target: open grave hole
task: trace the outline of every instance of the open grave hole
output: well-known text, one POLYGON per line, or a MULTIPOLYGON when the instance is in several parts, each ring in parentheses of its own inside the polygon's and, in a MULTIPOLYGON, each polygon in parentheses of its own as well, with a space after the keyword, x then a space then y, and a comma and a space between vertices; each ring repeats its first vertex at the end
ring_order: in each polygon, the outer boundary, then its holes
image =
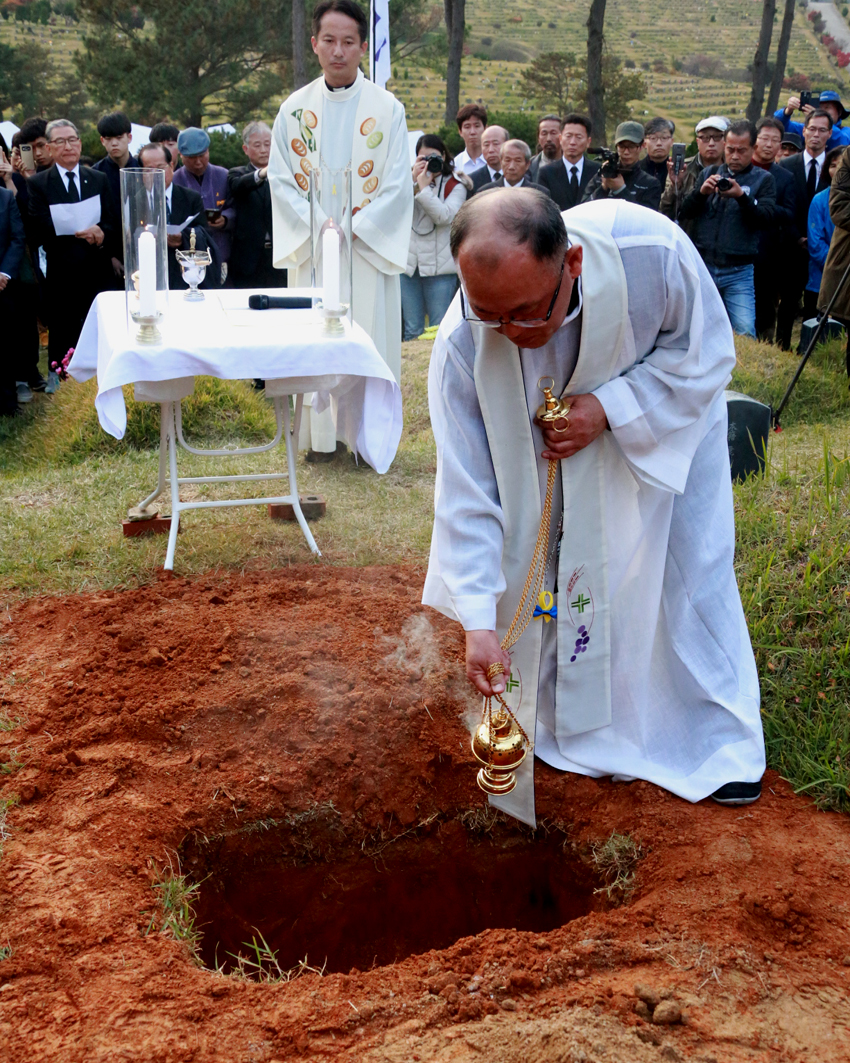
POLYGON ((484 808, 451 818, 442 816, 391 837, 345 835, 331 806, 320 806, 283 822, 265 821, 216 839, 195 839, 184 848, 184 867, 199 886, 195 924, 202 932, 201 956, 206 966, 232 970, 237 955, 257 960, 251 941, 261 937, 275 954, 279 970, 295 969, 303 962, 331 973, 388 965, 415 954, 447 948, 461 938, 494 928, 545 933, 589 912, 611 907, 589 854, 577 852, 560 829, 531 830, 495 816, 484 808))

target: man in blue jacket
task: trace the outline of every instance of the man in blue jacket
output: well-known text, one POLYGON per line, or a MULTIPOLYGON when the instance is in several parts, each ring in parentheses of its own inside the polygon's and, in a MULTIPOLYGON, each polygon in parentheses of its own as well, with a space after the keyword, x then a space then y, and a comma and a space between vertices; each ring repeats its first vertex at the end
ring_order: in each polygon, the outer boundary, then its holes
POLYGON ((718 166, 706 167, 697 179, 694 189, 685 199, 680 210, 680 219, 694 218, 691 238, 699 251, 721 295, 735 333, 755 336, 754 262, 758 256, 760 232, 772 226, 776 215, 776 187, 773 177, 765 170, 752 164, 757 129, 747 119, 730 123, 725 135, 725 162, 718 166))
POLYGON ((791 120, 792 114, 798 109, 805 115, 817 109, 826 110, 833 122, 831 133, 825 149, 828 151, 836 147, 850 144, 850 128, 845 129, 841 122, 848 117, 850 113, 843 105, 838 92, 831 90, 821 92, 819 102, 802 107, 799 96, 790 97, 786 106, 777 110, 774 115, 783 125, 786 132, 794 133, 802 138, 804 123, 791 120))

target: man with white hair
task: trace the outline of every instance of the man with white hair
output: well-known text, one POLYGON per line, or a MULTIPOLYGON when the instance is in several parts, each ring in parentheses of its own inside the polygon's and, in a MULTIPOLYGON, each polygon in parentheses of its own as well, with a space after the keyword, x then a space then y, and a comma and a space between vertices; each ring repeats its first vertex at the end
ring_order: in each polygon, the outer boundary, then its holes
POLYGON ((505 142, 500 149, 500 158, 501 176, 488 184, 484 185, 479 191, 485 191, 496 188, 528 188, 536 190, 548 195, 549 191, 543 186, 532 181, 528 174, 532 157, 531 149, 523 140, 513 139, 505 142))
MULTIPOLYGON (((434 530, 423 601, 461 623, 466 631, 466 673, 481 695, 502 695, 544 762, 560 770, 623 781, 644 778, 694 803, 711 795, 717 802, 739 804, 757 800, 765 764, 757 672, 733 569, 734 524, 724 391, 736 361, 733 336, 722 301, 696 249, 674 224, 655 211, 615 199, 581 205, 561 215, 555 202, 531 190, 495 190, 464 203, 453 224, 451 245, 462 287, 437 333, 429 375, 429 403, 437 451, 434 530), (542 563, 545 578, 534 615, 509 654, 501 647, 523 594, 545 508, 550 460, 557 463, 542 563), (570 406, 550 424, 536 417, 546 383, 570 406)), ((532 756, 518 768, 516 788, 490 802, 527 823, 535 824, 532 756)))
POLYGON ((470 197, 486 185, 501 177, 501 171, 500 152, 503 145, 509 138, 509 133, 505 128, 497 125, 487 126, 481 137, 482 155, 485 164, 477 169, 470 175, 473 185, 470 197))
POLYGON ((268 167, 271 147, 272 131, 266 123, 255 121, 247 124, 242 131, 243 151, 248 159, 247 164, 229 169, 227 180, 227 193, 235 208, 235 221, 229 269, 234 286, 238 288, 256 288, 285 287, 287 283, 287 270, 274 267, 272 260, 272 207, 268 176, 268 167))

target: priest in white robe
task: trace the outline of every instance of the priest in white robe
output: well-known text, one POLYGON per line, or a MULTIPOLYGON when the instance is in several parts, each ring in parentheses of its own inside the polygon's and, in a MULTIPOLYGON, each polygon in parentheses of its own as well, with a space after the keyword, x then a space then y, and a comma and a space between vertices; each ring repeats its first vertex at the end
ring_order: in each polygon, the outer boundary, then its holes
MULTIPOLYGON (((365 329, 400 383, 401 355, 400 275, 406 269, 414 200, 404 106, 391 94, 365 79, 358 65, 368 49, 366 13, 352 0, 324 0, 314 9, 312 46, 324 75, 290 95, 282 105, 274 125, 268 175, 272 197, 274 266, 289 269, 290 285, 309 287, 311 281, 309 175, 311 168, 320 164, 336 169, 352 166, 353 232, 353 318, 365 329)), ((311 438, 301 442, 318 454, 336 452, 336 432, 332 408, 317 415, 308 398, 309 412, 303 419, 311 438)))
MULTIPOLYGON (((519 190, 473 198, 461 209, 453 225, 452 246, 463 284, 435 339, 428 394, 438 456, 433 539, 423 601, 462 623, 467 635, 467 674, 484 696, 500 691, 533 742, 535 755, 556 768, 595 777, 648 780, 694 803, 710 795, 722 803, 748 803, 758 797, 765 763, 756 667, 733 569, 734 524, 724 391, 736 360, 733 337, 724 308, 697 252, 681 231, 657 212, 611 201, 583 205, 563 214, 538 192, 519 190), (549 458, 558 459, 543 607, 508 655, 499 646, 520 600, 539 529, 549 458), (545 376, 572 407, 567 418, 545 427, 534 416, 543 399, 537 382, 545 376), (502 662, 506 675, 488 679, 487 667, 502 662)), ((527 823, 535 824, 532 755, 518 768, 516 790, 490 802, 527 823)))

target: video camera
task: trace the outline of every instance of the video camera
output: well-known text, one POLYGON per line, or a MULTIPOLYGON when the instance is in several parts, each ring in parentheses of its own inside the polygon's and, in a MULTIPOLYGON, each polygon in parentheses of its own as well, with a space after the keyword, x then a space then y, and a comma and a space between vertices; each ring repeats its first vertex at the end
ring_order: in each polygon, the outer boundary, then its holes
POLYGON ((618 154, 607 147, 589 148, 587 154, 595 156, 603 160, 601 171, 602 178, 615 178, 624 171, 621 169, 618 154))

